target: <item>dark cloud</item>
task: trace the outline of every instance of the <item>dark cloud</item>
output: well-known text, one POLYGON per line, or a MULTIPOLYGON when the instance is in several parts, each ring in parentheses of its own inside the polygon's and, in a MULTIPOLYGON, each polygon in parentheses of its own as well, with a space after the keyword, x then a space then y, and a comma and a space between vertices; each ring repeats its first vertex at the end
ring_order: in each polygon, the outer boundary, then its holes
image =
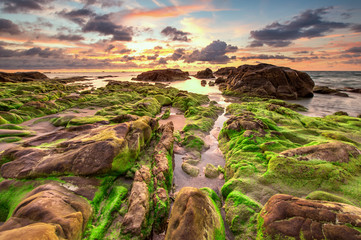
POLYGON ((54 0, 2 0, 1 6, 3 7, 0 9, 4 12, 13 13, 24 12, 28 12, 34 10, 44 10, 44 6, 52 2, 54 0))
POLYGON ((84 9, 73 10, 69 12, 65 11, 67 10, 63 10, 60 12, 58 12, 58 15, 69 20, 81 25, 85 24, 85 23, 90 17, 94 17, 95 15, 95 13, 89 9, 83 8, 84 9))
POLYGON ((109 18, 109 15, 100 15, 102 16, 97 16, 88 21, 84 27, 82 28, 83 32, 97 32, 104 35, 111 35, 113 36, 112 41, 131 41, 134 33, 131 27, 126 27, 119 25, 114 24, 109 18))
POLYGON ((154 49, 156 50, 160 50, 164 48, 161 46, 155 46, 154 49))
POLYGON ((185 49, 181 48, 177 48, 179 49, 175 49, 174 53, 170 56, 170 59, 174 61, 176 61, 182 58, 183 55, 184 57, 185 53, 185 49))
POLYGON ((120 50, 116 53, 123 54, 127 54, 132 52, 132 50, 130 49, 122 49, 120 50))
POLYGON ((162 34, 170 38, 171 40, 176 41, 181 41, 188 42, 191 40, 187 37, 191 34, 190 33, 181 31, 169 26, 168 26, 162 30, 161 33, 162 34))
POLYGON ((157 54, 152 55, 154 56, 147 56, 147 60, 155 60, 160 56, 157 54))
POLYGON ((310 52, 306 51, 299 51, 295 52, 295 54, 308 54, 310 52))
POLYGON ((283 59, 291 60, 295 60, 295 58, 289 57, 282 55, 273 55, 259 54, 261 55, 250 56, 238 58, 244 61, 248 60, 257 59, 265 60, 272 59, 276 59, 285 60, 283 59))
POLYGON ((166 58, 160 58, 158 62, 158 64, 167 64, 167 62, 166 58))
POLYGON ((123 5, 123 1, 117 0, 104 0, 82 0, 83 3, 87 5, 100 5, 102 7, 119 7, 123 5))
POLYGON ((72 41, 74 42, 84 40, 84 37, 80 35, 71 35, 59 34, 55 36, 54 37, 54 38, 62 41, 72 41))
POLYGON ((116 47, 112 44, 109 44, 107 48, 104 50, 107 52, 109 52, 115 48, 116 47))
POLYGON ((190 63, 197 61, 206 61, 212 63, 226 63, 230 61, 232 59, 234 59, 234 57, 229 57, 225 54, 231 52, 235 52, 238 48, 234 46, 229 45, 225 42, 217 40, 218 41, 214 41, 210 44, 204 48, 200 50, 196 50, 191 53, 191 54, 184 56, 185 62, 190 63))
POLYGON ((347 49, 346 52, 351 53, 361 53, 361 47, 354 47, 347 49))
POLYGON ((361 24, 355 24, 350 28, 355 32, 361 32, 361 24))
POLYGON ((63 51, 60 49, 53 50, 49 48, 42 49, 38 47, 34 47, 26 50, 10 50, 6 49, 1 46, 0 47, 0 58, 19 57, 34 57, 47 58, 51 57, 56 58, 61 58, 63 55, 63 51))
POLYGON ((352 60, 343 61, 343 63, 347 64, 356 65, 361 65, 361 59, 350 59, 352 60))
POLYGON ((5 33, 11 34, 12 35, 16 35, 21 33, 21 32, 18 25, 14 24, 12 21, 5 19, 0 19, 0 34, 5 33))
POLYGON ((291 20, 284 23, 275 22, 267 26, 260 30, 250 31, 251 36, 254 40, 250 45, 250 47, 259 47, 265 45, 276 47, 282 47, 290 45, 292 41, 301 38, 311 38, 323 36, 327 33, 337 29, 349 27, 349 24, 345 23, 328 21, 323 19, 323 16, 327 14, 331 8, 319 8, 321 9, 308 10, 295 17, 291 20))

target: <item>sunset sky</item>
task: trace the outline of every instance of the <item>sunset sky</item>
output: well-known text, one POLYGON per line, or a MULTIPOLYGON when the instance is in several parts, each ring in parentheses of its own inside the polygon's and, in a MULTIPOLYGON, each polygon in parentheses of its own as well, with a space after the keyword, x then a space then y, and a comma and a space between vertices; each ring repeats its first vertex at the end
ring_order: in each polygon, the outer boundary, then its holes
POLYGON ((300 70, 348 70, 361 71, 361 0, 305 0, 301 1, 279 0, 202 0, 195 1, 175 0, 14 0, 0 0, 0 69, 7 71, 35 70, 50 71, 138 71, 161 68, 178 68, 189 71, 195 71, 209 67, 214 70, 226 66, 238 66, 244 64, 256 64, 261 62, 291 67, 300 70))

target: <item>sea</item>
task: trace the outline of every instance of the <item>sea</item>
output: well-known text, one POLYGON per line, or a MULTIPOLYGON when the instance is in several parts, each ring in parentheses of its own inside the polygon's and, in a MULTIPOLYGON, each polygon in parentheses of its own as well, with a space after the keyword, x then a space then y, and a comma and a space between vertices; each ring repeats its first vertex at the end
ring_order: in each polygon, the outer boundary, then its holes
MULTIPOLYGON (((344 92, 350 97, 342 97, 333 95, 319 94, 315 93, 313 98, 293 100, 289 102, 301 104, 309 110, 301 113, 308 116, 321 117, 332 114, 338 111, 342 111, 346 112, 351 116, 357 116, 361 114, 361 93, 344 92)), ((312 78, 316 85, 325 86, 336 89, 353 88, 361 88, 361 71, 306 71, 312 78)), ((91 84, 94 88, 105 87, 109 80, 139 82, 131 80, 131 79, 137 76, 140 72, 51 72, 49 73, 44 73, 50 78, 65 78, 77 76, 86 76, 87 81, 82 81, 82 83, 91 84)), ((170 86, 175 87, 179 89, 201 94, 206 94, 210 96, 212 101, 212 96, 219 96, 220 92, 217 86, 209 86, 208 84, 204 87, 200 85, 200 80, 191 76, 191 79, 169 83, 170 86)))

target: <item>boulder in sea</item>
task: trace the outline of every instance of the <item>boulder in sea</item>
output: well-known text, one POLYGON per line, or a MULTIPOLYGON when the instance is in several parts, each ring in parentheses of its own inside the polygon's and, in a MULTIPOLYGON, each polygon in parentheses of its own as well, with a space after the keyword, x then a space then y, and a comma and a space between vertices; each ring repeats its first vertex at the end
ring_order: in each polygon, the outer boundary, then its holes
POLYGON ((213 199, 212 199, 199 189, 191 187, 184 187, 178 193, 173 206, 169 221, 168 228, 165 238, 166 240, 173 239, 179 239, 196 240, 203 239, 207 240, 220 239, 225 239, 225 233, 222 218, 213 199))
POLYGON ((206 70, 198 71, 197 74, 196 73, 195 77, 201 79, 205 79, 214 78, 214 76, 212 70, 208 68, 204 69, 206 70))
POLYGON ((210 86, 214 86, 215 84, 215 82, 213 81, 209 81, 208 85, 210 86))
POLYGON ((244 94, 253 96, 266 97, 285 99, 293 99, 313 97, 313 93, 314 83, 310 76, 306 73, 284 67, 280 67, 268 64, 261 64, 257 65, 243 65, 234 70, 229 74, 226 82, 227 84, 227 90, 233 91, 240 94, 244 94))
POLYGON ((169 82, 183 80, 189 79, 189 73, 183 71, 179 69, 163 69, 159 70, 155 70, 144 72, 138 75, 136 76, 138 77, 131 79, 134 80, 142 81, 165 82, 169 82))
POLYGON ((313 88, 313 92, 316 93, 323 94, 327 94, 343 97, 349 97, 348 94, 341 92, 339 90, 328 88, 330 87, 324 86, 316 86, 313 88))
POLYGON ((277 194, 270 198, 260 213, 259 220, 259 228, 258 237, 268 237, 274 239, 338 239, 342 240, 355 239, 361 239, 361 233, 357 230, 360 226, 361 212, 361 208, 346 204, 333 202, 312 200, 307 200, 291 196, 292 195, 277 194))
POLYGON ((201 86, 204 86, 202 87, 206 86, 207 83, 206 80, 201 80, 201 86))
POLYGON ((46 75, 39 72, 24 72, 10 73, 0 72, 0 82, 26 82, 38 80, 47 80, 48 78, 46 75))
POLYGON ((190 164, 186 162, 183 162, 182 164, 182 168, 184 172, 193 177, 197 177, 199 173, 199 168, 190 164))

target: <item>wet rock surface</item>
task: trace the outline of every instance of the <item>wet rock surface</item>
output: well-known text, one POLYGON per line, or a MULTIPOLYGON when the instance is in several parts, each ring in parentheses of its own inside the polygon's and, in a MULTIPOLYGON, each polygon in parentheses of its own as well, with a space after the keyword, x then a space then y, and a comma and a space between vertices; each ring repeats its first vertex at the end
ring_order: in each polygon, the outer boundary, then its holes
POLYGON ((287 237, 292 237, 296 239, 304 239, 308 240, 315 239, 361 239, 361 233, 357 230, 361 225, 361 209, 350 205, 339 203, 322 201, 306 200, 288 195, 278 194, 269 199, 269 200, 261 211, 260 216, 263 220, 263 224, 260 228, 265 237, 269 236, 274 237, 278 236, 281 240, 287 237))
POLYGON ((207 69, 200 71, 197 72, 195 76, 196 78, 203 79, 207 79, 214 78, 214 77, 213 73, 211 69, 207 68, 207 69))

